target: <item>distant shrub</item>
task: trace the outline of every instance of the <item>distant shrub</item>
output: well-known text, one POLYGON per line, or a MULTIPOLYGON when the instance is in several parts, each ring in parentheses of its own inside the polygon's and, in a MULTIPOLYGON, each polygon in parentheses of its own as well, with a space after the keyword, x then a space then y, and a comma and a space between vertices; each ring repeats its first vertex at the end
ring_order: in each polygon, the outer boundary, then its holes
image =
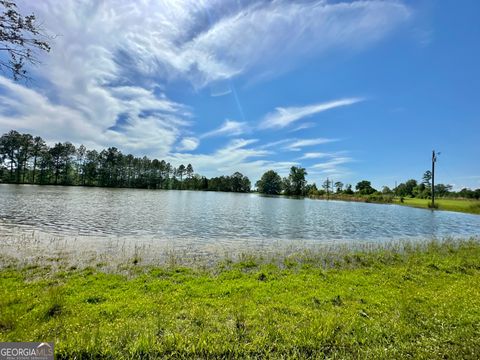
POLYGON ((368 202, 386 203, 390 203, 393 202, 393 195, 381 194, 383 193, 376 192, 376 193, 366 196, 365 197, 365 201, 368 202))

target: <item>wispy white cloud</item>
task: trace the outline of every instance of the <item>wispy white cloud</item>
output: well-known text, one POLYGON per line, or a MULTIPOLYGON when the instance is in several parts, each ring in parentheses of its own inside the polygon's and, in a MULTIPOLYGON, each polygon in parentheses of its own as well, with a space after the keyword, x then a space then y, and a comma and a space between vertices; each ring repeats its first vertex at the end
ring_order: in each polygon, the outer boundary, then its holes
POLYGON ((297 159, 299 160, 318 159, 322 159, 326 158, 331 159, 342 158, 346 158, 346 156, 349 152, 345 150, 341 150, 343 151, 325 152, 308 152, 304 153, 304 155, 297 159))
POLYGON ((313 165, 308 167, 308 171, 310 178, 318 184, 322 184, 327 177, 331 179, 336 179, 335 181, 344 179, 353 173, 343 165, 353 162, 354 160, 353 158, 344 156, 339 156, 335 154, 331 154, 326 161, 319 163, 313 165))
POLYGON ((285 108, 281 107, 276 108, 274 112, 267 114, 259 126, 261 129, 276 128, 283 128, 301 119, 321 112, 340 107, 351 105, 364 100, 360 98, 348 98, 301 107, 289 107, 285 108))
POLYGON ((153 93, 141 88, 131 87, 118 90, 118 96, 108 96, 112 120, 108 122, 103 119, 98 119, 95 110, 89 109, 81 104, 77 106, 69 106, 55 103, 43 94, 0 76, 0 130, 16 129, 38 135, 51 142, 68 140, 78 144, 83 143, 95 148, 111 146, 116 146, 125 151, 141 155, 147 154, 155 156, 162 156, 168 153, 181 133, 181 129, 189 124, 185 117, 188 112, 184 107, 166 99, 159 99, 153 93), (120 115, 128 116, 128 120, 123 124, 115 126, 120 115), (142 92, 142 96, 132 95, 136 91, 142 92), (127 99, 125 91, 132 92, 127 99))
MULTIPOLYGON (((269 2, 253 1, 239 7, 238 1, 223 1, 224 17, 215 11, 216 2, 204 6, 213 24, 191 38, 171 39, 170 49, 162 48, 162 53, 152 47, 153 54, 175 69, 187 74, 200 86, 213 81, 230 78, 256 69, 260 73, 277 73, 283 69, 281 64, 272 70, 271 63, 281 57, 283 67, 291 67, 299 59, 327 52, 333 48, 361 48, 379 40, 410 17, 410 8, 398 1, 380 1, 374 0, 330 3, 325 1, 314 1, 302 2, 280 1, 269 2)), ((195 6, 190 2, 180 3, 185 7, 192 6, 195 10, 185 13, 196 18, 195 6)))
POLYGON ((74 140, 87 139, 98 139, 98 128, 92 124, 84 124, 84 114, 79 110, 62 105, 57 105, 50 102, 46 96, 3 77, 0 76, 0 128, 6 131, 12 129, 17 129, 21 131, 30 131, 32 128, 37 130, 36 134, 42 135, 46 140, 51 141, 59 140, 63 133, 70 132, 74 140))
POLYGON ((286 149, 293 151, 300 151, 303 147, 307 147, 317 145, 325 144, 338 141, 338 139, 321 138, 318 138, 314 139, 305 139, 297 140, 291 143, 287 146, 286 145, 286 149))
POLYGON ((219 128, 203 134, 201 137, 203 138, 223 135, 238 136, 243 134, 248 131, 248 126, 246 122, 241 122, 230 120, 226 120, 219 128))
POLYGON ((319 169, 324 171, 327 172, 337 168, 338 166, 339 165, 351 162, 353 161, 353 159, 349 157, 336 157, 332 159, 325 162, 315 164, 315 165, 311 166, 311 168, 315 169, 319 169))
POLYGON ((305 153, 301 158, 300 156, 299 160, 309 159, 313 159, 324 158, 332 156, 332 154, 331 153, 319 152, 307 152, 309 153, 305 153))
POLYGON ((316 124, 312 122, 306 122, 290 130, 289 132, 296 132, 298 131, 312 128, 316 126, 316 124))
POLYGON ((199 141, 197 138, 191 137, 187 137, 182 139, 179 146, 177 146, 177 150, 180 151, 191 151, 195 150, 198 146, 199 145, 199 141))
POLYGON ((260 148, 264 149, 275 148, 273 149, 277 148, 278 149, 280 145, 284 145, 285 144, 293 142, 291 141, 296 141, 296 139, 292 139, 289 138, 285 139, 284 139, 267 143, 260 146, 260 148))

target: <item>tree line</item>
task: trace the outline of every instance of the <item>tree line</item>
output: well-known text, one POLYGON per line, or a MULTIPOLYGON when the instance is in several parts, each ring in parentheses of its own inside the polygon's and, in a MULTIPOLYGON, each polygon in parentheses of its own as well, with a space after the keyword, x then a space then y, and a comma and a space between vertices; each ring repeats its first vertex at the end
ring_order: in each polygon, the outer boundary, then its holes
MULTIPOLYGON (((355 196, 362 197, 375 201, 381 201, 385 202, 392 201, 394 196, 402 198, 405 197, 429 199, 432 196, 431 185, 432 176, 430 171, 426 171, 423 175, 422 181, 411 179, 391 189, 386 185, 380 190, 375 189, 368 180, 362 180, 355 185, 355 192, 353 186, 339 181, 334 182, 327 178, 321 185, 320 190, 315 183, 309 185, 304 177, 307 175, 306 169, 293 166, 288 177, 281 178, 279 174, 272 170, 265 172, 256 184, 257 189, 260 193, 272 195, 284 194, 285 195, 304 196, 334 198, 342 198, 355 196)), ((464 188, 457 192, 452 191, 452 185, 436 184, 435 189, 436 196, 441 197, 456 197, 472 199, 480 199, 480 188, 475 190, 464 188)))
MULTIPOLYGON (((41 137, 23 134, 13 130, 0 136, 0 182, 23 184, 37 184, 70 185, 158 189, 197 190, 234 192, 251 192, 251 181, 239 172, 226 176, 207 178, 196 173, 191 164, 174 166, 163 160, 136 157, 130 154, 126 155, 113 146, 101 151, 89 150, 83 145, 76 147, 70 142, 59 142, 49 147, 41 137)), ((386 186, 379 190, 375 189, 367 179, 359 182, 354 186, 338 181, 334 182, 327 178, 318 188, 315 183, 309 184, 306 180, 307 172, 305 168, 292 166, 289 175, 283 178, 273 170, 267 170, 255 184, 258 192, 271 195, 305 196, 333 198, 352 197, 367 197, 374 201, 387 201, 395 196, 402 197, 431 198, 431 171, 425 171, 421 181, 410 179, 392 189, 386 186)), ((473 190, 465 188, 457 192, 452 191, 452 185, 435 184, 435 193, 440 197, 458 197, 474 199, 480 199, 480 189, 473 190)))
POLYGON ((260 180, 256 184, 258 192, 270 195, 277 195, 282 194, 292 196, 321 196, 338 194, 351 195, 357 194, 360 195, 369 195, 375 193, 375 189, 371 187, 371 183, 365 180, 357 183, 356 188, 357 192, 353 192, 351 184, 344 184, 340 181, 334 182, 327 178, 322 184, 320 189, 318 189, 316 183, 308 184, 306 180, 307 170, 301 167, 292 166, 287 177, 281 178, 279 174, 273 170, 269 170, 263 174, 260 180))
MULTIPOLYGON (((386 186, 382 190, 383 193, 390 193, 400 197, 404 197, 428 199, 432 198, 432 174, 430 170, 425 171, 421 180, 410 179, 405 182, 400 184, 391 190, 386 186)), ((452 191, 452 185, 439 183, 434 185, 435 197, 448 198, 446 197, 455 198, 480 199, 480 188, 473 190, 468 188, 464 188, 459 191, 452 191)))
POLYGON ((201 190, 239 192, 249 192, 251 187, 250 179, 237 171, 230 176, 215 177, 210 179, 195 173, 191 164, 174 166, 164 160, 152 159, 145 157, 136 157, 130 154, 125 155, 115 147, 110 147, 101 151, 89 150, 83 145, 76 147, 70 142, 59 142, 49 147, 41 137, 23 134, 13 130, 0 136, 0 182, 23 184, 58 185, 70 185, 158 189, 201 190))

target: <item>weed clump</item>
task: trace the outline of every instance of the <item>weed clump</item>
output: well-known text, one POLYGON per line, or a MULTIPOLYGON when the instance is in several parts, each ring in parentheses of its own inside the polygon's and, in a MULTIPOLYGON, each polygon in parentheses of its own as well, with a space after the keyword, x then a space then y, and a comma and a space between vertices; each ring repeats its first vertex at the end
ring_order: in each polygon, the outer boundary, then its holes
POLYGON ((429 202, 428 202, 427 206, 429 207, 427 208, 434 209, 438 209, 439 207, 438 203, 432 203, 431 201, 429 202))
POLYGON ((338 295, 334 297, 331 301, 331 303, 335 306, 341 306, 343 305, 343 301, 340 296, 341 295, 338 295))

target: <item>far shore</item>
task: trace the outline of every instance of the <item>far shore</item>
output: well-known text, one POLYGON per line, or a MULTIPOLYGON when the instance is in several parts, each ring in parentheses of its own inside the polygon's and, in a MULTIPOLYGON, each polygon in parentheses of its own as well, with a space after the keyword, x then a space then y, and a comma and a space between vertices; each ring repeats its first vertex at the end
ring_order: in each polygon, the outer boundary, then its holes
POLYGON ((324 195, 322 196, 312 196, 311 199, 326 200, 332 200, 358 202, 386 204, 392 204, 412 207, 431 210, 438 210, 449 211, 473 214, 480 214, 480 200, 456 198, 439 198, 435 200, 435 207, 431 206, 432 201, 431 199, 409 198, 395 197, 388 195, 359 196, 353 195, 343 195, 332 194, 329 196, 324 195))

